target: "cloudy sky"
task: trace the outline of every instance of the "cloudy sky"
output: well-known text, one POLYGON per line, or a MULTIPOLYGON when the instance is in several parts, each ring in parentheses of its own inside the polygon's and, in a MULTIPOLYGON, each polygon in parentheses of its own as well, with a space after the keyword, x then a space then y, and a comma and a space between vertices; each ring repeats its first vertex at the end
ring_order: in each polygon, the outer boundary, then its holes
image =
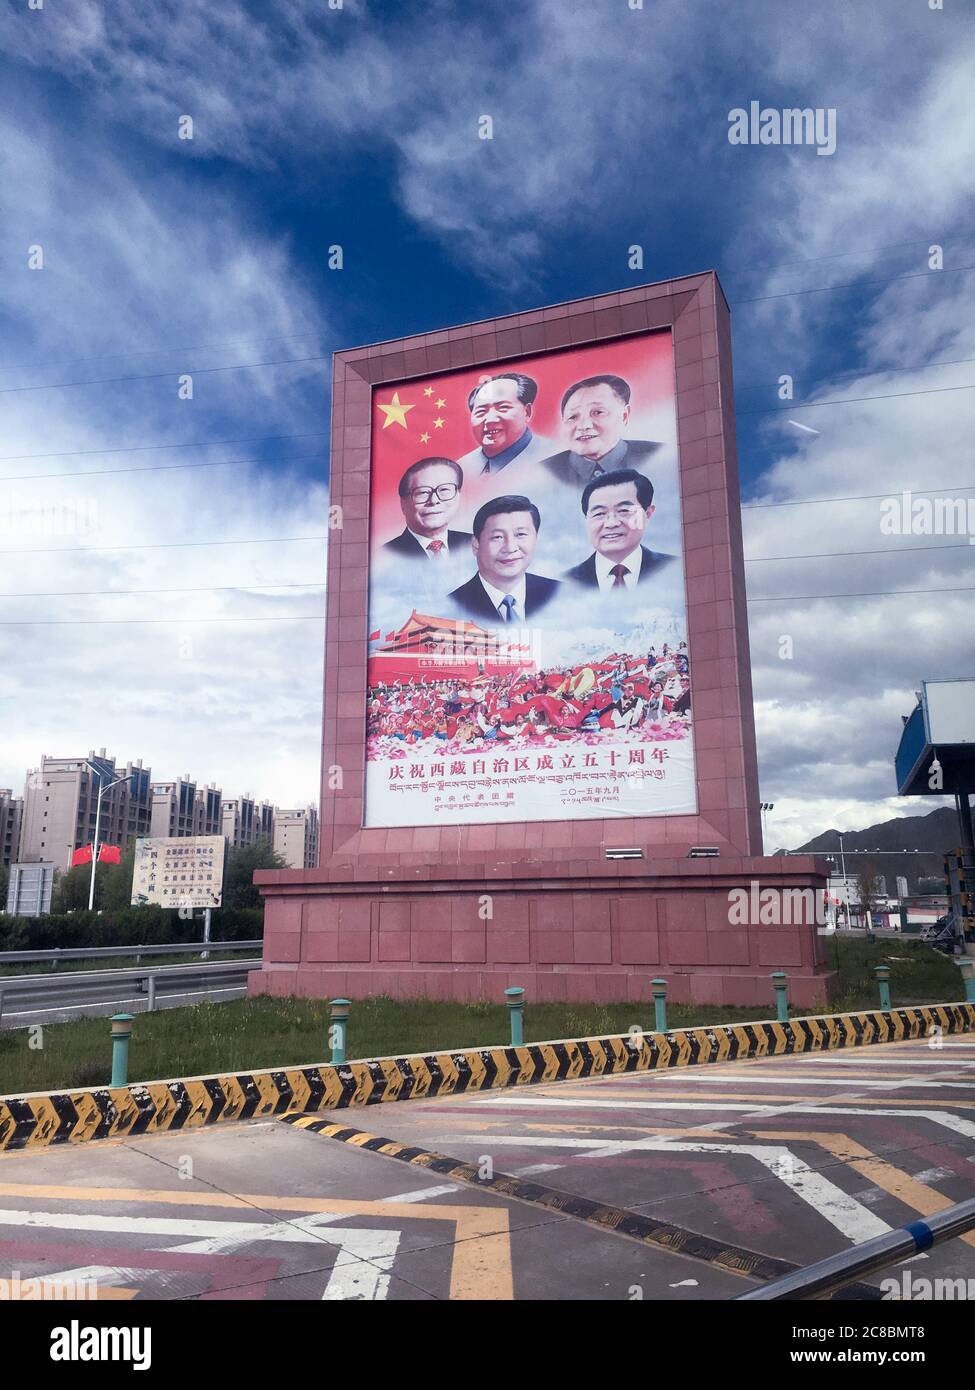
POLYGON ((731 301, 762 795, 773 803, 769 847, 921 809, 893 797, 892 754, 920 679, 973 671, 975 555, 963 538, 882 534, 880 500, 908 488, 975 497, 975 302, 974 12, 957 0, 933 10, 927 0, 737 0, 733 24, 714 0, 526 0, 521 5, 237 0, 161 0, 139 7, 122 0, 0 0, 0 784, 19 788, 42 753, 70 755, 104 746, 118 757, 294 805, 317 797, 330 353, 344 347, 714 267, 731 301), (836 150, 729 144, 729 111, 750 104, 835 109, 836 150), (644 246, 644 271, 628 269, 631 244, 644 246), (782 375, 795 378, 795 400, 778 398, 782 375), (480 116, 492 116, 494 140, 478 139, 480 116), (345 266, 328 269, 329 246, 339 244, 345 266), (943 246, 943 270, 930 269, 930 246, 943 246), (193 399, 180 399, 179 378, 192 374, 193 399))

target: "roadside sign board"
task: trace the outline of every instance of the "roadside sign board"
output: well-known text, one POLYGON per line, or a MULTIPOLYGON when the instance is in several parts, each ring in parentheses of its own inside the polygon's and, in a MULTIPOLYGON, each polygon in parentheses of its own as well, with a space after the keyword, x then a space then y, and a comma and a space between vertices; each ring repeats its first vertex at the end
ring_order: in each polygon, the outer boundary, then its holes
POLYGON ((226 843, 225 836, 213 836, 140 838, 136 840, 135 861, 132 891, 132 905, 151 904, 169 908, 213 908, 221 906, 226 843))

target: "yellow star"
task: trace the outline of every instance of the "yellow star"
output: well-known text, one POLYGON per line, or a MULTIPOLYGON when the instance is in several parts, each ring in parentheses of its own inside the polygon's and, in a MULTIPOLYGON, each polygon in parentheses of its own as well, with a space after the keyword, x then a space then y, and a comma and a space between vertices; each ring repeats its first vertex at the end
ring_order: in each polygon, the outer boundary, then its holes
POLYGON ((433 423, 435 428, 440 429, 444 427, 445 421, 441 418, 436 418, 433 423))
POLYGON ((409 410, 415 408, 413 405, 400 403, 398 391, 393 394, 391 402, 387 404, 379 403, 379 409, 385 412, 386 417, 383 424, 384 431, 394 422, 405 429, 407 428, 406 415, 409 410))
POLYGON ((420 442, 425 443, 429 442, 430 437, 429 433, 424 432, 419 436, 420 442))
POLYGON ((433 395, 433 387, 428 387, 424 389, 423 394, 428 397, 433 395))
POLYGON ((439 409, 445 407, 446 403, 443 398, 438 398, 436 402, 436 407, 439 409))

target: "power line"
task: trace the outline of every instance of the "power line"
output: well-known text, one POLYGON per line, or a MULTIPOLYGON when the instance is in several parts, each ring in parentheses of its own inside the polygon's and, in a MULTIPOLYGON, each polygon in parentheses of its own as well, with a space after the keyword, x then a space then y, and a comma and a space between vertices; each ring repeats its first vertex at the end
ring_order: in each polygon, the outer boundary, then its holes
POLYGON ((151 588, 126 590, 16 592, 0 592, 0 599, 19 598, 78 597, 96 596, 100 597, 129 596, 139 594, 160 594, 237 592, 248 590, 315 588, 324 589, 325 585, 320 581, 304 583, 281 583, 259 584, 245 581, 235 585, 187 587, 160 589, 151 588))
POLYGON ((776 413, 792 413, 797 410, 805 410, 816 409, 822 406, 843 405, 855 403, 902 398, 975 389, 975 383, 941 388, 928 388, 915 391, 900 392, 841 399, 826 400, 818 402, 801 403, 793 402, 786 406, 751 409, 735 412, 737 416, 776 413))
MULTIPOLYGON (((68 554, 93 554, 173 548, 197 548, 241 545, 309 543, 327 541, 328 533, 305 536, 242 538, 172 542, 143 543, 113 546, 43 547, 0 550, 0 555, 41 554, 53 555, 68 554)), ((878 550, 861 550, 776 556, 746 557, 746 563, 883 554, 895 555, 915 551, 939 552, 956 548, 968 549, 967 545, 961 543, 952 545, 884 548, 878 550)), ((876 494, 857 497, 846 497, 811 499, 798 499, 788 502, 743 504, 742 509, 749 509, 855 500, 874 500, 887 497, 892 494, 876 494)), ((966 485, 964 490, 971 490, 975 485, 966 485)))
MULTIPOLYGON (((834 372, 820 378, 807 378, 800 375, 793 378, 794 382, 802 382, 806 385, 832 381, 840 377, 866 377, 904 372, 927 370, 934 367, 968 364, 975 361, 975 357, 940 361, 936 360, 913 365, 881 367, 873 369, 864 367, 852 368, 834 372)), ((769 382, 735 385, 735 392, 774 389, 779 385, 779 381, 769 382)))
MULTIPOLYGON (((300 332, 257 338, 191 345, 165 345, 152 349, 123 349, 116 352, 96 354, 52 363, 12 363, 0 364, 0 371, 32 369, 36 367, 72 365, 76 363, 179 352, 204 351, 215 351, 274 342, 300 341, 312 337, 323 336, 323 330, 319 328, 300 332)), ((919 245, 944 245, 957 235, 954 231, 871 248, 864 248, 766 265, 752 263, 747 266, 726 265, 721 273, 730 275, 751 274, 766 274, 778 270, 859 256, 874 256, 886 251, 903 249, 919 245)), ((970 233, 966 231, 957 234, 963 241, 968 239, 970 233)))
POLYGON ((301 358, 284 359, 261 362, 238 363, 215 367, 174 369, 170 371, 117 377, 0 388, 0 394, 8 394, 57 389, 80 386, 123 383, 147 380, 155 380, 184 375, 199 375, 276 366, 326 361, 329 355, 320 354, 301 358))
POLYGON ((190 439, 185 443, 134 443, 109 449, 64 449, 59 453, 0 453, 0 463, 13 463, 14 459, 76 459, 89 453, 146 453, 158 449, 215 449, 222 443, 276 443, 282 439, 323 439, 328 430, 312 430, 305 434, 285 435, 251 435, 245 439, 190 439))
MULTIPOLYGON (((733 274, 760 273, 831 260, 863 255, 875 255, 888 250, 902 249, 918 245, 943 245, 956 235, 952 232, 931 237, 917 238, 911 241, 888 244, 870 249, 853 250, 840 253, 831 253, 821 256, 774 264, 770 266, 755 265, 737 270, 731 267, 728 272, 733 274)), ((963 241, 972 234, 966 231, 962 236, 963 241)))
MULTIPOLYGON (((189 441, 169 443, 24 454, 0 455, 0 461, 13 461, 180 449, 217 447, 227 445, 276 442, 294 439, 325 438, 329 431, 313 431, 271 436, 263 436, 205 441, 189 441)), ((935 393, 939 390, 972 389, 967 386, 943 388, 928 388, 921 391, 802 403, 790 402, 787 406, 750 410, 737 410, 735 416, 764 413, 786 413, 798 409, 808 409, 835 404, 839 405, 870 400, 895 398, 900 395, 918 395, 935 393)), ((816 382, 830 381, 839 376, 866 377, 904 371, 917 371, 936 367, 972 363, 975 358, 965 358, 899 367, 869 368, 855 368, 818 378, 796 378, 816 382)), ((0 475, 0 481, 39 477, 80 476, 84 474, 51 473, 39 475, 0 475)), ((767 382, 736 386, 736 391, 770 389, 778 383, 767 382)))
MULTIPOLYGON (((0 626, 95 625, 129 625, 170 624, 187 626, 196 623, 219 623, 324 621, 324 613, 309 615, 281 616, 248 618, 242 617, 203 617, 198 615, 183 618, 121 619, 0 620, 0 626)), ((975 585, 955 588, 932 588, 912 590, 874 591, 856 593, 758 596, 747 598, 748 603, 775 601, 829 601, 852 598, 912 596, 935 593, 975 592, 975 585)))
POLYGON ((81 625, 129 625, 170 624, 188 626, 199 623, 243 623, 307 621, 324 621, 324 613, 309 615, 260 617, 220 617, 214 618, 197 616, 169 619, 156 618, 152 619, 74 619, 48 620, 0 620, 0 626, 81 625))
POLYGON ((250 538, 223 540, 152 543, 99 547, 89 546, 49 548, 45 547, 5 550, 0 550, 0 555, 33 554, 43 553, 52 555, 86 553, 102 553, 118 551, 145 550, 164 548, 188 548, 214 546, 265 544, 271 543, 278 544, 327 540, 327 534, 310 536, 278 538, 250 538))
MULTIPOLYGON (((262 589, 324 588, 322 581, 260 583, 242 581, 235 585, 182 587, 162 589, 149 588, 125 590, 63 591, 46 591, 0 592, 0 598, 99 597, 130 596, 140 594, 209 593, 262 589)), ((745 557, 745 563, 778 562, 819 558, 847 558, 880 555, 897 556, 906 553, 923 552, 940 553, 953 549, 971 550, 966 542, 943 546, 933 545, 815 553, 804 553, 793 555, 745 557)), ((246 543, 228 541, 224 542, 190 542, 181 544, 194 545, 220 545, 246 543)), ((295 540, 323 540, 323 537, 289 538, 295 540)), ((138 549, 142 547, 108 547, 104 549, 138 549)), ((5 553, 34 553, 30 552, 0 552, 5 553)))
POLYGON ((302 433, 217 440, 116 447, 29 454, 0 455, 0 461, 7 461, 117 453, 213 447, 228 445, 277 442, 283 440, 326 437, 328 431, 315 431, 302 433))
MULTIPOLYGON (((301 341, 310 337, 323 337, 323 329, 318 328, 300 332, 256 338, 190 345, 164 345, 151 349, 122 349, 115 352, 95 354, 52 362, 0 363, 0 372, 59 366, 69 366, 84 362, 192 351, 218 351, 275 342, 301 341)), ((955 236, 953 232, 870 248, 865 248, 767 265, 753 263, 746 267, 726 266, 723 273, 733 275, 767 273, 792 267, 819 263, 835 259, 876 255, 884 251, 903 249, 919 245, 943 245, 955 236)))
MULTIPOLYGON (((180 471, 238 465, 269 465, 302 461, 326 461, 328 455, 289 456, 282 458, 261 458, 203 461, 168 465, 164 464, 122 468, 50 472, 42 474, 12 475, 0 475, 0 483, 8 481, 35 481, 54 478, 71 478, 93 476, 107 476, 154 471, 180 471)), ((890 393, 851 398, 827 400, 802 404, 793 402, 784 407, 769 407, 735 412, 737 416, 777 413, 789 414, 799 410, 818 409, 822 407, 919 396, 975 389, 975 383, 941 388, 929 388, 908 392, 890 393)))
MULTIPOLYGON (((0 388, 0 394, 8 394, 68 388, 79 386, 126 383, 137 381, 162 379, 183 375, 199 375, 240 370, 251 370, 282 365, 293 365, 327 361, 332 354, 319 354, 302 357, 258 362, 228 364, 223 366, 187 369, 125 376, 0 388)), ((912 273, 905 275, 779 292, 773 294, 729 301, 732 307, 766 301, 853 288, 871 288, 913 279, 962 273, 975 268, 974 264, 912 273)))
POLYGON ((940 553, 952 549, 962 549, 972 552, 972 548, 966 541, 949 545, 936 545, 893 547, 888 547, 875 550, 857 550, 837 552, 807 553, 792 555, 745 557, 745 563, 756 563, 768 561, 786 561, 817 558, 829 558, 883 555, 900 555, 905 553, 918 552, 940 553))
POLYGON ((162 346, 152 349, 124 349, 117 352, 94 354, 52 362, 37 361, 28 363, 0 363, 0 372, 67 366, 71 366, 91 361, 116 360, 120 358, 159 355, 178 352, 216 351, 247 346, 257 346, 268 343, 287 341, 299 341, 312 337, 322 337, 322 329, 314 329, 307 332, 206 344, 162 346))
MULTIPOLYGON (((765 503, 744 503, 740 506, 742 510, 761 509, 791 506, 806 505, 864 500, 889 499, 896 495, 896 491, 889 490, 883 493, 859 495, 845 495, 823 498, 807 498, 765 503)), ((913 495, 935 495, 950 491, 956 492, 973 490, 975 484, 965 485, 951 484, 938 487, 906 489, 913 495)))
POLYGON ((0 475, 0 482, 13 481, 32 481, 55 478, 78 478, 92 476, 108 476, 155 471, 178 471, 240 465, 263 464, 269 465, 302 461, 325 461, 329 456, 313 454, 305 456, 290 456, 264 459, 259 458, 212 461, 199 461, 169 465, 165 464, 107 469, 83 470, 22 475, 0 475))
POLYGON ((975 268, 975 264, 958 267, 944 268, 940 270, 929 270, 872 281, 865 280, 827 286, 809 288, 729 301, 730 307, 785 298, 852 288, 868 288, 920 278, 928 278, 967 271, 975 268))
POLYGON ((889 597, 940 593, 975 592, 975 586, 964 586, 955 588, 927 588, 911 590, 873 591, 858 593, 790 595, 764 596, 749 597, 747 602, 829 600, 851 598, 880 597, 889 597))

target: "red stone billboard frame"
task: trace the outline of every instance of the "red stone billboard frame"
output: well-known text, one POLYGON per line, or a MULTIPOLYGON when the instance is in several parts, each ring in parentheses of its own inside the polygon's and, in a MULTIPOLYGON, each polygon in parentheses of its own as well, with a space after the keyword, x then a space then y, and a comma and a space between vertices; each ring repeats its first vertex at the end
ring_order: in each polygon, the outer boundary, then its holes
POLYGON ((251 976, 251 992, 480 998, 516 982, 542 998, 647 998, 647 975, 670 974, 673 997, 743 1003, 768 999, 768 969, 793 968, 795 997, 811 1004, 824 998, 824 947, 813 926, 731 927, 728 918, 728 889, 759 879, 763 886, 825 888, 824 868, 810 859, 763 859, 735 434, 729 309, 716 275, 710 272, 334 354, 330 502, 341 509, 342 526, 330 532, 327 582, 319 867, 258 873, 267 911, 263 969, 251 976), (374 389, 460 368, 492 367, 523 357, 668 329, 672 332, 698 814, 692 815, 364 829, 368 631, 370 460, 374 389), (503 909, 485 921, 478 913, 479 888, 503 909), (607 849, 640 847, 642 860, 607 859, 607 849), (693 846, 717 847, 717 859, 687 859, 693 846))

